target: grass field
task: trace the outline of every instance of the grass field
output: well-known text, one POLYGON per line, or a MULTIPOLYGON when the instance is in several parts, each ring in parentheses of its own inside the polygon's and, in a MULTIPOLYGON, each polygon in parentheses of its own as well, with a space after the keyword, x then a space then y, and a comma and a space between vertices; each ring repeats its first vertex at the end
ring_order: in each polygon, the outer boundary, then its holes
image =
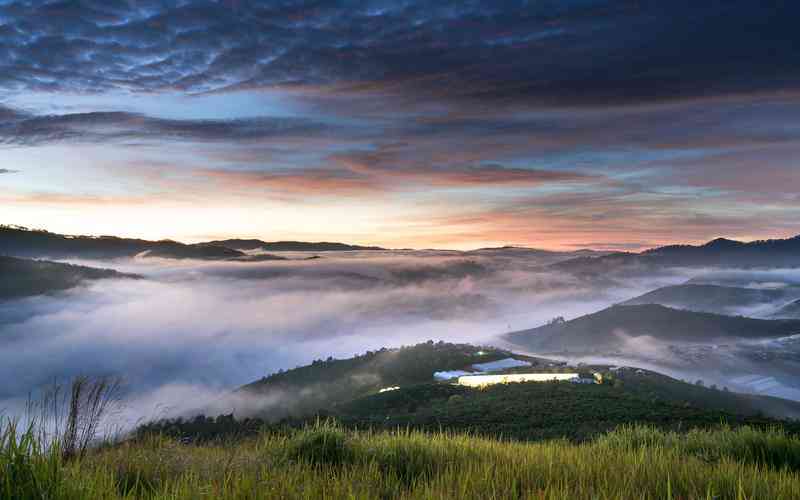
POLYGON ((679 434, 646 427, 624 427, 580 445, 559 440, 528 443, 494 440, 461 434, 425 433, 399 430, 391 432, 350 431, 326 421, 296 431, 268 432, 241 440, 189 446, 157 435, 95 449, 82 458, 63 460, 57 447, 43 449, 31 434, 15 435, 15 427, 6 421, 0 439, 0 496, 4 499, 106 499, 129 498, 178 499, 332 498, 365 499, 583 499, 651 498, 686 499, 791 499, 800 497, 800 439, 785 434, 779 429, 755 430, 751 428, 700 430, 679 434))

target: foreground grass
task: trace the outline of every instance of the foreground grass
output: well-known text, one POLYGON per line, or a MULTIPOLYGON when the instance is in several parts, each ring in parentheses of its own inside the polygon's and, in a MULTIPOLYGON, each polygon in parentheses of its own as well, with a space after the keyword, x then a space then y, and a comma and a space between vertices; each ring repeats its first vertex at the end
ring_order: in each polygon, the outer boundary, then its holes
POLYGON ((790 499, 800 497, 800 441, 777 430, 723 429, 676 434, 643 427, 625 427, 582 445, 557 440, 534 443, 507 442, 445 433, 428 434, 406 431, 372 433, 347 431, 331 423, 321 423, 296 432, 266 433, 244 441, 201 445, 184 445, 157 435, 97 450, 81 460, 61 461, 56 450, 43 451, 32 439, 14 435, 10 425, 0 435, 0 497, 17 499, 138 498, 168 499, 343 498, 472 499, 503 498, 561 499, 676 498, 790 499))

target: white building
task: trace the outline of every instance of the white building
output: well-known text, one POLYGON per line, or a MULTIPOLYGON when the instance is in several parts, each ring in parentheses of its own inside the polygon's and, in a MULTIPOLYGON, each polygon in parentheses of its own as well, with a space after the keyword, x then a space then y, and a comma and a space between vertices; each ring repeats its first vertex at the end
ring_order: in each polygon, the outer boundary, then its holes
POLYGON ((577 373, 529 373, 527 374, 476 375, 462 376, 458 378, 458 385, 474 387, 483 387, 496 384, 505 383, 536 382, 550 382, 567 381, 572 383, 585 384, 589 384, 602 383, 602 375, 596 372, 592 378, 582 377, 577 373))
POLYGON ((580 379, 579 373, 530 373, 528 374, 478 375, 462 376, 458 378, 458 385, 474 387, 481 387, 501 383, 536 382, 569 381, 580 379))

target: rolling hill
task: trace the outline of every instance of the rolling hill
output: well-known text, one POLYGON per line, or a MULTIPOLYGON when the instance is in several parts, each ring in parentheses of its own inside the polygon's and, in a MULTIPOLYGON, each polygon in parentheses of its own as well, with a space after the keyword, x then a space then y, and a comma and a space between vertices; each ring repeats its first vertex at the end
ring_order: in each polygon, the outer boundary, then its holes
POLYGON ((773 289, 761 289, 699 284, 684 284, 660 288, 624 302, 620 305, 635 305, 658 304, 673 308, 699 312, 708 312, 722 314, 735 314, 742 309, 769 305, 783 301, 783 302, 800 297, 800 289, 792 287, 773 289))
POLYGON ((137 279, 138 275, 126 274, 108 269, 102 269, 38 260, 30 260, 4 256, 0 256, 0 300, 5 300, 57 292, 76 287, 87 281, 114 278, 122 278, 137 279))
POLYGON ((497 360, 508 356, 508 352, 488 347, 479 347, 466 344, 435 343, 429 342, 410 347, 373 351, 348 359, 336 359, 318 360, 309 365, 270 375, 243 387, 237 391, 237 397, 247 398, 247 407, 258 408, 260 398, 269 403, 269 412, 272 418, 307 414, 322 408, 328 408, 361 396, 377 392, 382 388, 433 381, 435 372, 461 369, 473 363, 497 360), (292 397, 281 397, 277 404, 272 404, 275 394, 286 394, 292 397))
POLYGON ((761 339, 782 337, 800 332, 800 320, 765 320, 680 310, 652 304, 644 305, 618 305, 568 321, 559 321, 540 327, 507 334, 506 338, 512 343, 533 350, 547 352, 558 352, 565 351, 587 353, 606 352, 624 349, 630 339, 646 336, 664 342, 678 342, 709 343, 742 339, 761 339))
MULTIPOLYGON (((774 398, 736 393, 683 382, 651 371, 634 369, 614 370, 602 365, 570 367, 542 358, 521 357, 505 351, 467 345, 430 342, 398 349, 383 349, 345 360, 319 360, 309 365, 277 373, 243 387, 218 407, 205 409, 201 412, 210 415, 233 414, 224 418, 193 417, 147 424, 146 430, 202 439, 253 431, 268 422, 297 427, 322 415, 334 417, 348 427, 395 429, 399 427, 429 430, 465 431, 488 436, 521 439, 569 438, 582 441, 623 424, 641 423, 669 429, 687 429, 693 427, 713 427, 723 421, 733 424, 788 425, 759 415, 800 416, 800 403, 774 398), (477 361, 502 358, 510 355, 529 361, 533 367, 512 368, 505 371, 590 371, 603 373, 603 384, 533 383, 500 384, 479 389, 434 381, 434 371, 468 368, 477 361), (224 406, 239 402, 239 407, 224 406)), ((800 433, 800 425, 792 428, 800 433)))

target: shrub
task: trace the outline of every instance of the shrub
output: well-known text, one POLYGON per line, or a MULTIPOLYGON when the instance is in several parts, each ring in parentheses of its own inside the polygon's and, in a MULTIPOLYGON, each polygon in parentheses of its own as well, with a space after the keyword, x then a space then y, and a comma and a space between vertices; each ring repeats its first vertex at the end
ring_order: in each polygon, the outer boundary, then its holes
POLYGON ((303 460, 313 465, 340 465, 352 461, 355 454, 352 444, 348 440, 346 432, 336 423, 332 421, 317 421, 314 425, 305 428, 297 433, 293 438, 289 448, 290 457, 303 460))
POLYGON ((747 426, 734 429, 725 426, 715 429, 694 429, 684 434, 660 431, 652 427, 640 426, 624 426, 597 439, 599 445, 623 450, 656 449, 670 449, 682 454, 697 456, 707 462, 716 462, 726 459, 738 462, 762 465, 778 469, 800 470, 800 438, 788 435, 782 430, 777 428, 757 429, 747 426))

